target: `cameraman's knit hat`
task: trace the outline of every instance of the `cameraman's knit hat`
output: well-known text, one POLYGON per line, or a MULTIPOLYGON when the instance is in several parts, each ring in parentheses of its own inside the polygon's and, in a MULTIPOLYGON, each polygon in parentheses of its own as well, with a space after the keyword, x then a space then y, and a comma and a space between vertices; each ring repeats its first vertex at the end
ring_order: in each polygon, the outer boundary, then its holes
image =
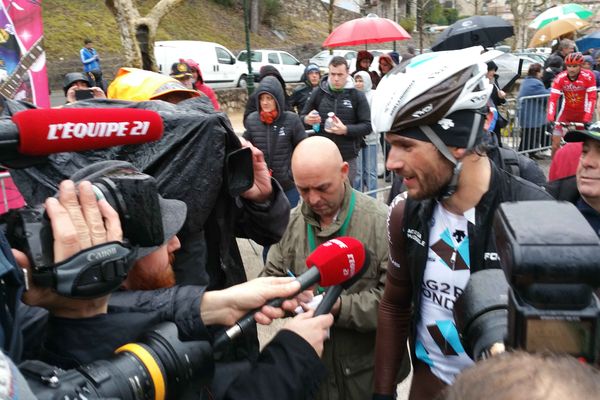
MULTIPOLYGON (((157 192, 159 203, 164 235, 164 244, 179 232, 185 222, 187 211, 187 207, 185 203, 179 200, 173 199, 165 199, 157 192)), ((117 172, 121 171, 129 173, 135 173, 146 176, 129 162, 112 160, 93 163, 81 169, 71 176, 70 179, 77 183, 86 180, 92 182, 97 179, 109 175, 113 175, 117 172)), ((137 260, 157 250, 160 246, 153 246, 151 247, 141 247, 138 249, 137 260)), ((145 205, 141 204, 138 206, 142 207, 145 205)))

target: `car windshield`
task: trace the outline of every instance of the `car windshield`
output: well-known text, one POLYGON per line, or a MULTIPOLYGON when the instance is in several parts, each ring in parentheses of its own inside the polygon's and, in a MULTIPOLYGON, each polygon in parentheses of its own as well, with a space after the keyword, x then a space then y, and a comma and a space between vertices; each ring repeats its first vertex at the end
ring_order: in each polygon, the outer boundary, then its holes
MULTIPOLYGON (((262 53, 259 51, 251 51, 252 56, 251 59, 252 62, 260 62, 262 59, 262 53)), ((243 61, 243 62, 247 60, 247 52, 244 51, 239 54, 238 59, 239 61, 243 61)))

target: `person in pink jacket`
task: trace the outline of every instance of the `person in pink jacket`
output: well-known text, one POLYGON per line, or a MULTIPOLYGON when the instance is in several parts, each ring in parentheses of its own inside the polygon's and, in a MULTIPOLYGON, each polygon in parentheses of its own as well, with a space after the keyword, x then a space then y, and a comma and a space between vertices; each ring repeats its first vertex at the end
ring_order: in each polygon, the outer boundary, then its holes
POLYGON ((208 96, 212 103, 216 112, 220 110, 220 106, 217 99, 215 94, 212 88, 205 84, 202 75, 200 68, 198 63, 191 59, 181 59, 178 61, 187 63, 192 71, 192 78, 194 82, 193 87, 208 96))

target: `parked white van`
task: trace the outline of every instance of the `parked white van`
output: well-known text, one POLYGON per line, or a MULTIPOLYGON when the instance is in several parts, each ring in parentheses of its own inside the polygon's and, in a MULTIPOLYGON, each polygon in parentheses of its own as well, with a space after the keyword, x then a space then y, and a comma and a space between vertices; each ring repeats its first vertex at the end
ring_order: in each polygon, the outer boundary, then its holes
POLYGON ((245 64, 237 61, 235 56, 225 47, 217 43, 211 42, 183 40, 178 40, 174 41, 159 41, 155 42, 154 51, 156 60, 161 73, 169 75, 172 64, 178 62, 180 58, 185 59, 191 59, 197 62, 200 66, 204 82, 213 88, 224 88, 240 86, 245 87, 246 83, 245 79, 247 71, 245 64))

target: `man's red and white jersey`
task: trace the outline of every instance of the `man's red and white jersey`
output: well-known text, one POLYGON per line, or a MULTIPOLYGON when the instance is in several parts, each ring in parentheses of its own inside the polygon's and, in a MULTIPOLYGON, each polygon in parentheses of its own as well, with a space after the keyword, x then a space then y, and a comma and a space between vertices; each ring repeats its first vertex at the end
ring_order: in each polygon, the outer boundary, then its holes
POLYGON ((549 121, 554 121, 557 114, 557 106, 559 98, 563 96, 563 103, 558 120, 566 122, 591 122, 596 102, 596 91, 595 78, 592 72, 587 70, 582 69, 574 81, 568 77, 568 71, 563 71, 556 76, 552 84, 549 102, 547 112, 547 117, 549 121))

